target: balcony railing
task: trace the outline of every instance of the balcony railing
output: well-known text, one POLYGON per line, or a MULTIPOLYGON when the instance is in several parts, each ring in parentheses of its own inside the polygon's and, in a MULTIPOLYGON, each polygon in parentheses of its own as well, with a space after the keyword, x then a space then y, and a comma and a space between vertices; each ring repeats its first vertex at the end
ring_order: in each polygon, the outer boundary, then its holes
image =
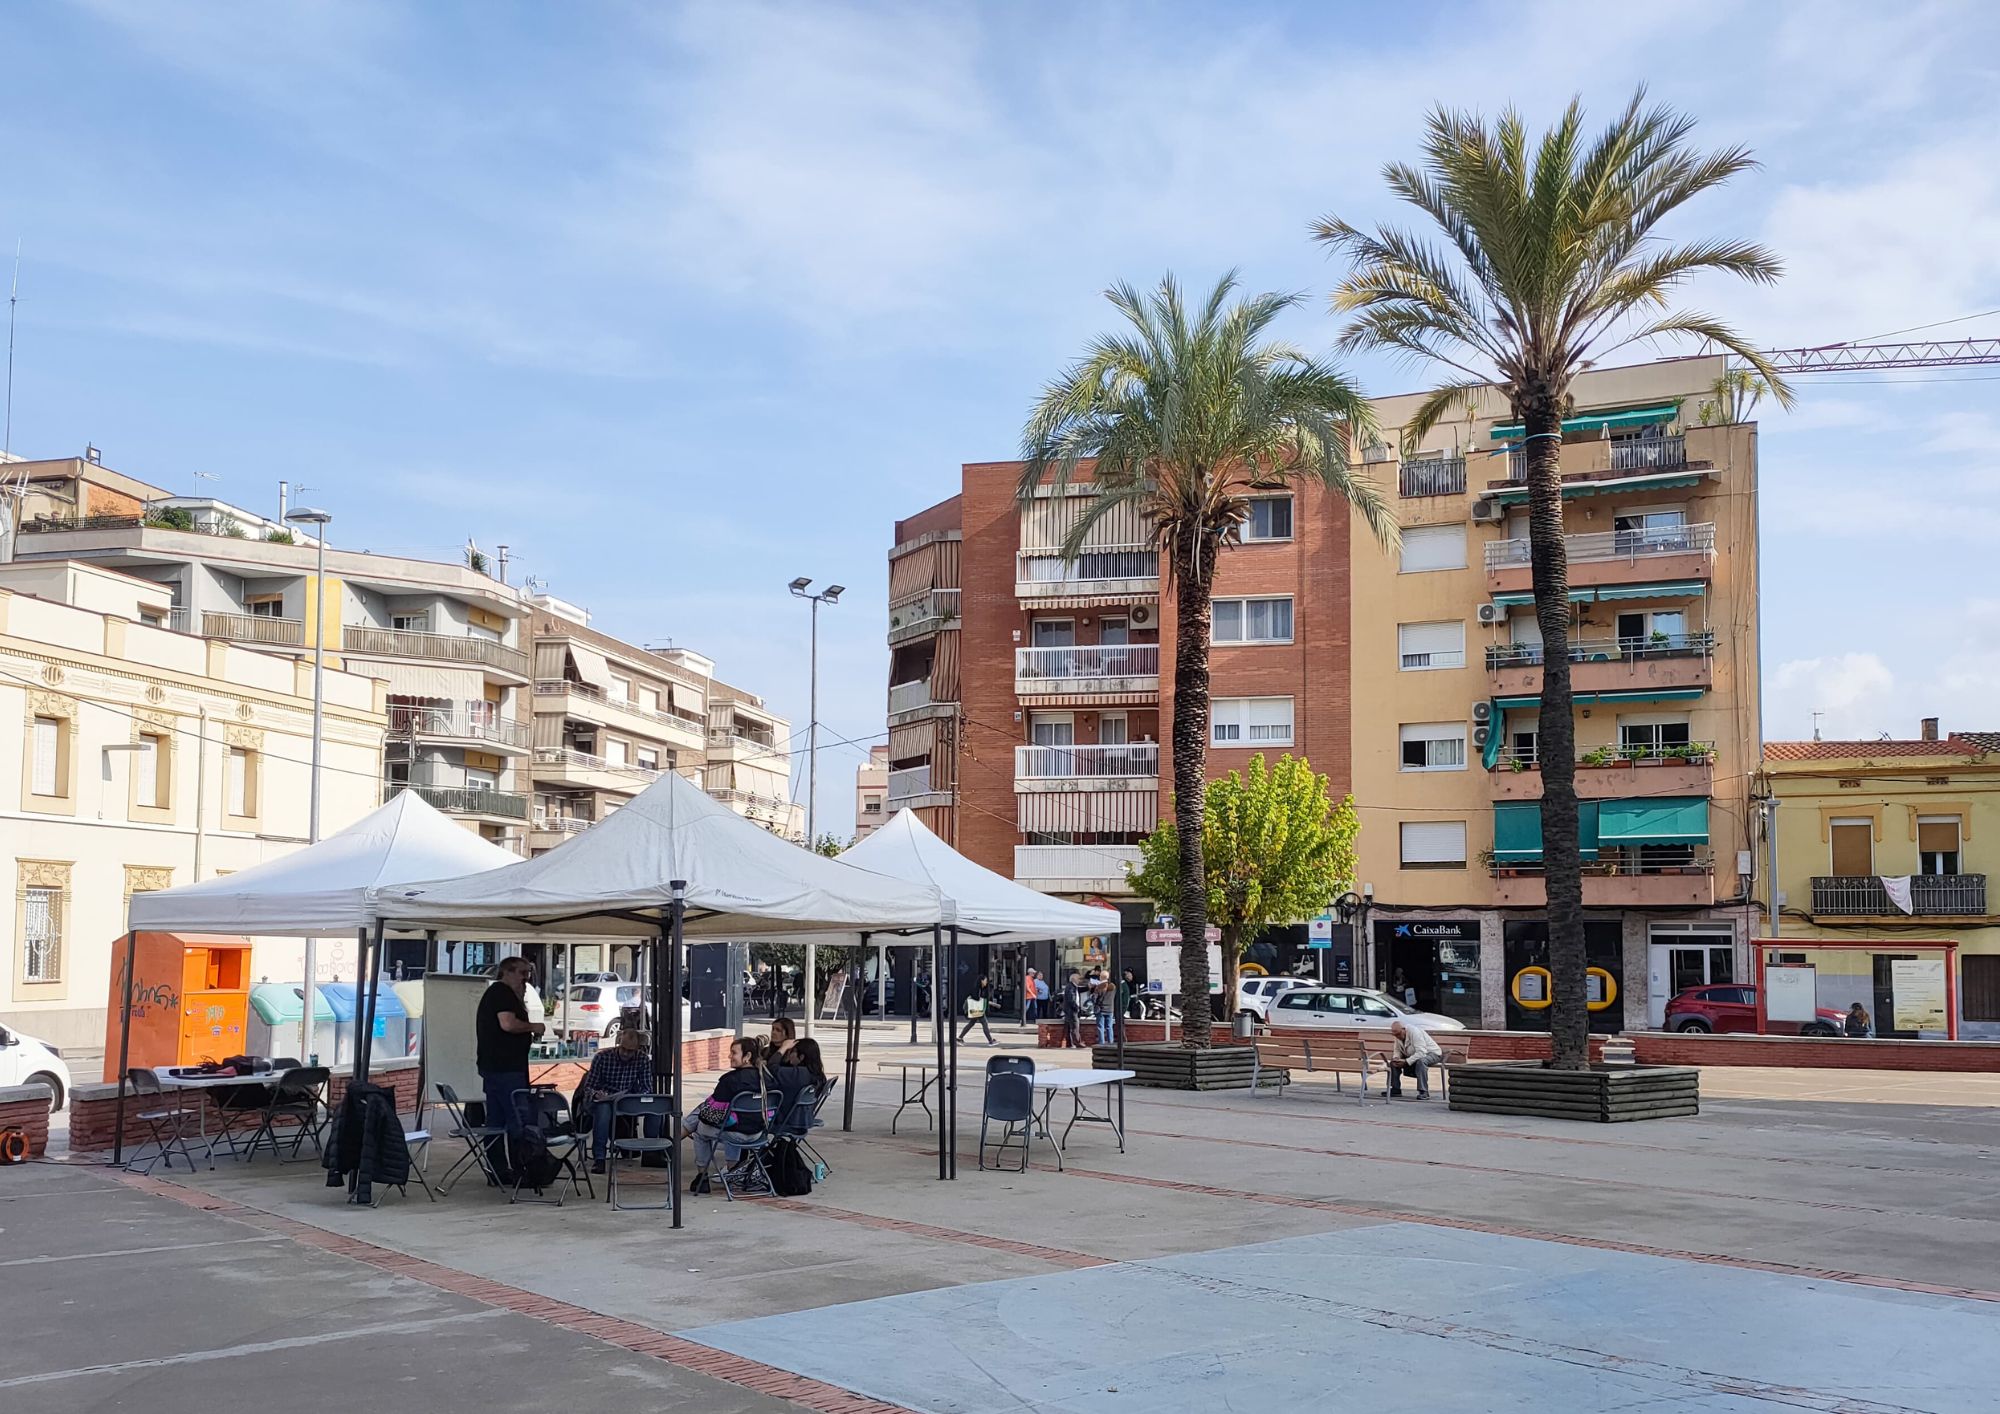
POLYGON ((568 835, 580 833, 593 825, 597 821, 571 816, 555 816, 539 815, 534 817, 532 827, 535 831, 568 835))
POLYGON ((1016 746, 1016 780, 1093 779, 1132 777, 1157 777, 1159 770, 1159 744, 1150 742, 1103 745, 1041 746, 1036 745, 1016 746))
MULTIPOLYGON (((1644 638, 1596 640, 1574 640, 1569 643, 1567 656, 1572 663, 1596 661, 1636 661, 1666 658, 1706 657, 1714 650, 1713 632, 1704 631, 1699 633, 1657 634, 1644 638)), ((1544 648, 1540 643, 1490 644, 1486 650, 1486 665, 1489 670, 1541 666, 1544 661, 1544 648)))
MULTIPOLYGON (((1880 879, 1873 876, 1825 876, 1811 878, 1811 910, 1814 915, 1902 916, 1902 910, 1893 903, 1880 879)), ((1918 916, 1984 917, 1986 913, 1986 876, 1978 875, 1921 875, 1910 877, 1912 914, 1918 916)))
MULTIPOLYGON (((1709 846, 1691 847, 1651 847, 1602 850, 1597 859, 1581 861, 1581 872, 1588 878, 1668 876, 1673 875, 1706 875, 1714 873, 1714 852, 1709 846)), ((1496 861, 1490 868, 1495 875, 1542 874, 1544 865, 1540 859, 1496 861)))
POLYGON ((192 634, 194 625, 193 611, 185 607, 174 607, 169 610, 163 626, 170 631, 185 634, 192 634))
POLYGON ((1064 558, 1055 548, 1024 550, 1017 553, 1017 592, 1026 597, 1049 597, 1075 593, 1112 592, 1129 587, 1138 592, 1153 592, 1159 581, 1160 553, 1151 546, 1134 544, 1085 548, 1073 560, 1064 558))
POLYGON ((1684 436, 1676 435, 1614 440, 1610 447, 1610 466, 1614 471, 1631 471, 1684 467, 1687 461, 1684 436))
POLYGON ((711 728, 708 733, 708 740, 711 746, 719 748, 732 746, 745 748, 757 754, 774 756, 782 754, 774 739, 757 737, 738 733, 725 729, 711 728))
POLYGON ((891 770, 888 775, 887 800, 892 810, 901 802, 932 793, 931 770, 929 765, 919 767, 891 770))
POLYGON ((1412 498, 1464 494, 1467 488, 1467 465, 1464 457, 1441 457, 1404 461, 1401 466, 1399 480, 1400 495, 1404 498, 1412 498))
POLYGON ((1137 867, 1142 862, 1139 844, 1101 844, 1097 845, 1017 845, 1014 849, 1014 879, 1060 890, 1106 889, 1123 890, 1128 886, 1127 864, 1137 867))
MULTIPOLYGON (((1711 553, 1715 546, 1715 527, 1712 522, 1663 529, 1592 532, 1565 536, 1568 558, 1572 563, 1630 561, 1648 557, 1711 553)), ((1488 571, 1531 565, 1531 542, 1525 538, 1489 542, 1484 552, 1488 571)))
POLYGON ((1158 677, 1160 669, 1158 644, 1115 644, 1111 645, 1021 648, 1016 650, 1016 679, 1023 682, 1043 682, 1158 677))
POLYGON ((391 784, 391 794, 407 789, 413 791, 432 806, 448 813, 477 814, 525 821, 529 815, 529 800, 526 796, 478 787, 444 787, 415 783, 391 784))
POLYGON ((345 625, 342 634, 343 650, 354 654, 423 659, 478 664, 521 677, 529 676, 529 656, 517 648, 471 635, 457 636, 361 625, 345 625))
MULTIPOLYGON (((1715 745, 1711 742, 1690 742, 1682 744, 1643 746, 1605 746, 1578 753, 1577 764, 1588 767, 1605 766, 1623 763, 1680 762, 1698 765, 1714 761, 1715 745)), ((1520 747, 1503 747, 1497 758, 1497 769, 1539 769, 1538 749, 1534 746, 1520 747)))
POLYGON ((528 724, 494 715, 469 706, 459 705, 446 707, 391 705, 389 712, 391 734, 480 740, 513 747, 527 747, 530 737, 528 724))
POLYGON ((303 622, 299 620, 247 614, 203 612, 201 636, 243 642, 296 647, 305 645, 303 622))
POLYGON ((753 811, 779 813, 789 810, 791 802, 784 798, 732 788, 712 788, 707 791, 711 798, 732 807, 741 806, 753 811))
POLYGON ((957 622, 962 591, 954 588, 937 588, 889 605, 889 631, 891 640, 918 636, 937 627, 957 622))
POLYGON ((634 699, 610 696, 604 689, 593 684, 563 680, 537 680, 534 685, 535 696, 550 696, 571 694, 651 720, 697 732, 707 730, 705 713, 675 708, 650 709, 634 699))
POLYGON ((931 684, 927 678, 915 681, 890 685, 887 710, 890 715, 916 710, 932 704, 931 684))
POLYGON ((649 782, 656 780, 662 773, 660 769, 629 763, 615 763, 604 757, 571 748, 536 748, 533 754, 534 764, 540 766, 564 766, 603 771, 630 777, 638 781, 649 782))

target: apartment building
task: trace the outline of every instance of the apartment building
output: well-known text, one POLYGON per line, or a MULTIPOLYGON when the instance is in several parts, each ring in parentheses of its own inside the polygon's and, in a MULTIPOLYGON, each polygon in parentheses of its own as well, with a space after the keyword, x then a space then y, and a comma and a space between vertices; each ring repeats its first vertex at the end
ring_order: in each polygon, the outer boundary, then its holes
POLYGON ((868 758, 856 768, 855 829, 854 839, 858 842, 883 824, 888 817, 887 794, 889 763, 889 748, 885 743, 870 746, 868 758))
MULTIPOLYGON (((0 820, 0 850, 15 886, 0 970, 0 1022, 60 1046, 94 1050, 105 1042, 114 950, 123 934, 129 897, 248 868, 307 843, 313 680, 309 663, 168 629, 173 588, 78 561, 45 559, 0 566, 0 761, 20 763, 0 820)), ((360 673, 331 671, 324 678, 323 829, 340 829, 376 806, 387 715, 386 685, 360 673)), ((252 957, 258 975, 297 976, 297 944, 280 955, 252 957)), ((353 939, 321 946, 327 973, 354 966, 353 939)))
POLYGON ((789 721, 771 711, 762 696, 711 679, 708 756, 702 783, 711 797, 784 839, 805 842, 805 808, 791 798, 792 741, 789 721))
MULTIPOLYGON (((1830 944, 1854 940, 1856 949, 1818 948, 1773 958, 1814 966, 1819 1005, 1843 1008, 1859 1000, 1874 1019, 1876 1035, 1915 1034, 1897 1030, 1893 964, 1902 959, 1937 962, 1936 950, 1898 951, 1897 943, 1955 941, 1954 985, 1962 1038, 2000 1040, 2000 920, 1988 892, 1988 864, 2000 855, 2000 731, 1940 734, 1937 718, 1927 718, 1915 738, 1860 741, 1766 742, 1760 786, 1771 814, 1768 836, 1759 848, 1775 854, 1779 894, 1774 937, 1830 944)), ((1717 974, 1716 960, 1677 947, 1656 962, 1666 989, 1751 979, 1741 972, 1717 974)), ((1760 902, 1769 907, 1767 869, 1759 886, 1760 902)))
MULTIPOLYGON (((495 843, 526 852, 531 664, 523 631, 529 611, 520 594, 489 574, 466 566, 331 548, 325 550, 325 648, 332 664, 383 683, 391 718, 381 786, 388 793, 410 788, 495 843)), ((178 496, 79 458, 11 463, 7 475, 24 489, 13 549, 18 563, 77 560, 162 585, 172 597, 157 619, 167 629, 308 660, 321 633, 314 590, 319 550, 295 529, 216 500, 178 496)))
MULTIPOLYGON (((1262 498, 1217 572, 1210 775, 1236 769, 1254 752, 1303 754, 1361 809, 1359 889, 1368 906, 1328 966, 1385 984, 1400 972, 1425 1006, 1489 1028, 1545 1026, 1532 991, 1516 1003, 1513 981, 1547 957, 1536 736, 1541 659, 1528 570, 1525 471, 1504 402, 1491 394, 1405 459, 1398 451, 1415 395, 1379 401, 1380 440, 1362 452, 1361 468, 1395 503, 1404 544, 1387 553, 1341 504, 1309 489, 1262 498)), ((1703 425, 1702 404, 1726 365, 1715 357, 1608 370, 1580 378, 1562 456, 1574 613, 1571 642, 1586 856, 1585 902, 1599 1027, 1646 1025, 1650 947, 1688 938, 1747 959, 1748 795, 1759 743, 1755 427, 1703 425)), ((1121 900, 1125 866, 1165 808, 1159 758, 1171 708, 1172 609, 1143 526, 1117 513, 1099 521, 1073 561, 1058 551, 1090 487, 1017 500, 1018 463, 965 465, 956 496, 897 524, 890 554, 889 810, 910 806, 968 855, 1047 892, 1121 900)))

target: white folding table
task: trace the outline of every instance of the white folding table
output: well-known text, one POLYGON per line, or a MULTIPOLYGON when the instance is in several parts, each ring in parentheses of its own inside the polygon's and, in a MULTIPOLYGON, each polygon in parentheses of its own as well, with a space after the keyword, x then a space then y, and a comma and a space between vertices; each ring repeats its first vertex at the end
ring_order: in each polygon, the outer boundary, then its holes
POLYGON ((934 1087, 941 1088, 942 1074, 937 1072, 936 1061, 880 1061, 877 1065, 878 1071, 900 1071, 902 1083, 901 1101, 892 1119, 891 1134, 896 1133, 896 1123, 904 1109, 913 1103, 921 1105, 927 1117, 927 1127, 935 1127, 935 1118, 928 1101, 928 1094, 934 1087), (910 1074, 913 1070, 917 1073, 918 1085, 914 1093, 910 1087, 910 1074))
MULTIPOLYGON (((155 1075, 164 1090, 182 1090, 202 1092, 233 1086, 259 1086, 268 1090, 274 1087, 282 1071, 226 1076, 200 1073, 173 1068, 155 1069, 155 1075)), ((212 1138, 206 1133, 207 1095, 198 1094, 195 1109, 198 1125, 196 1142, 203 1145, 205 1156, 213 1169, 213 1146, 227 1135, 229 1128, 226 1119, 217 1135, 212 1138)))
POLYGON ((1131 1070, 1078 1068, 1038 1071, 1033 1078, 1034 1087, 1043 1097, 1038 1123, 1042 1137, 1049 1139, 1057 1155, 1059 1171, 1063 1166, 1063 1149, 1070 1131, 1077 1123, 1108 1125, 1114 1130, 1121 1154, 1125 1148, 1124 1082, 1136 1077, 1131 1070), (1059 1139, 1049 1129, 1049 1114, 1055 1098, 1064 1092, 1072 1098, 1072 1112, 1059 1139), (1085 1104, 1085 1091, 1099 1087, 1106 1091, 1104 1113, 1095 1113, 1085 1104))

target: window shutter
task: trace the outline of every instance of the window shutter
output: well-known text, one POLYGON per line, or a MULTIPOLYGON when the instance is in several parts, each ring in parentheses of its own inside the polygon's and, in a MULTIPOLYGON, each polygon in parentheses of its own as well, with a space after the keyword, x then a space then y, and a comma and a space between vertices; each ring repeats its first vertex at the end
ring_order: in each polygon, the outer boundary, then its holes
POLYGON ((1404 864, 1461 864, 1465 862, 1466 825, 1464 821, 1412 821, 1401 823, 1401 859, 1404 864))
POLYGON ((1950 853, 1959 851, 1959 820, 1956 816, 1940 818, 1918 817, 1918 849, 1925 853, 1950 853))
POLYGON ((1406 573, 1466 568, 1466 527, 1461 524, 1405 528, 1403 532, 1400 569, 1406 573))
POLYGON ((36 717, 34 721, 34 747, 32 793, 43 796, 56 796, 60 791, 59 771, 61 721, 53 718, 36 717))
POLYGON ((1400 663, 1402 668, 1454 668, 1464 666, 1464 621, 1398 625, 1400 663))
POLYGON ((150 735, 141 735, 134 763, 137 800, 143 806, 156 809, 161 803, 159 772, 160 768, 159 739, 150 735))
POLYGON ((248 763, 246 751, 233 747, 228 753, 226 771, 227 810, 229 814, 240 817, 248 816, 248 763))

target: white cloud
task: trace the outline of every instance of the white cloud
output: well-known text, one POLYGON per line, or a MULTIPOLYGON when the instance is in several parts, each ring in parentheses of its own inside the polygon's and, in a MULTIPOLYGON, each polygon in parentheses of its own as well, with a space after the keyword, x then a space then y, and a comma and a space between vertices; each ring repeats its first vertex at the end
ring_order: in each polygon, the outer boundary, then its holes
POLYGON ((1976 599, 1961 606, 1955 644, 1936 657, 1927 656, 1928 637, 1916 642, 1918 669, 1896 672, 1877 651, 1856 651, 1785 661, 1767 676, 1764 697, 1765 735, 1774 740, 1804 739, 1811 736, 1817 711, 1819 731, 1828 739, 1873 739, 1885 733, 1901 738, 1914 737, 1922 717, 1940 716, 1946 730, 1992 730, 2000 728, 2000 600, 1976 599))

